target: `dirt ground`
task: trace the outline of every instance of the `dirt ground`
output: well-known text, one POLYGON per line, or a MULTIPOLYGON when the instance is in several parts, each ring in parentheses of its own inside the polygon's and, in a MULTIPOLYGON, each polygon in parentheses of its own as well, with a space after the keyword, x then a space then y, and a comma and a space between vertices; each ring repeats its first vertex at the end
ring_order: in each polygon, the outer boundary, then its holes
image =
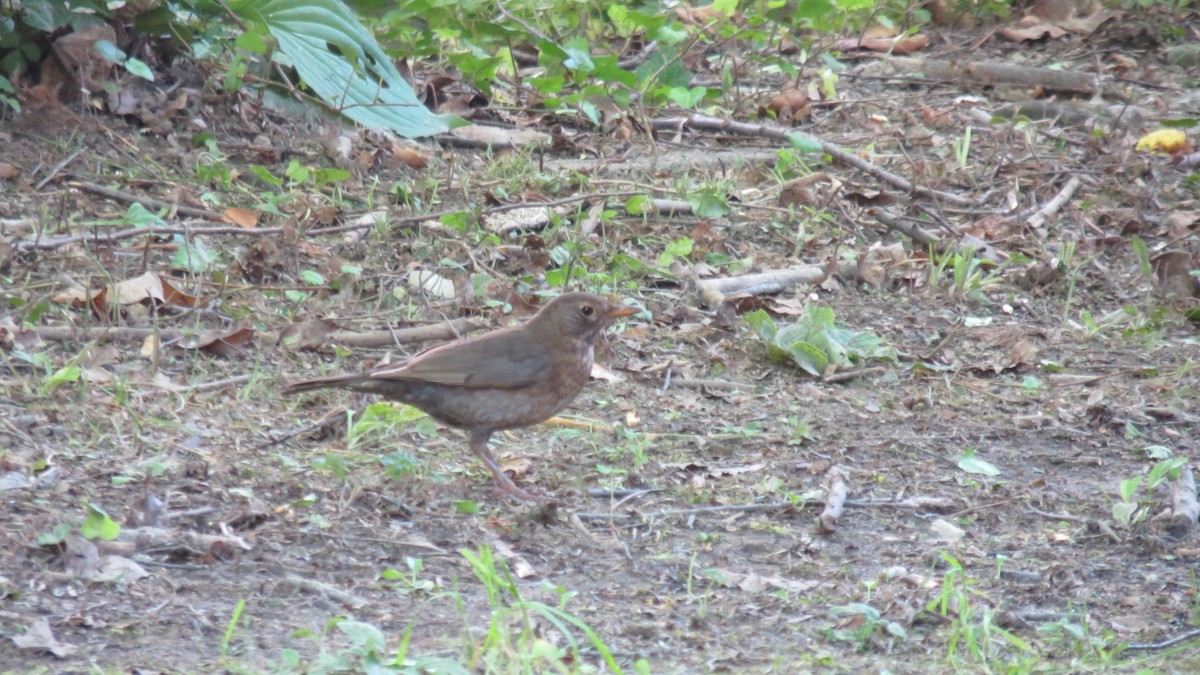
MULTIPOLYGON (((1194 271, 1199 250, 1196 172, 1132 149, 1157 120, 1197 117, 1196 71, 1163 63, 1162 48, 1111 24, 1087 38, 1021 46, 992 39, 976 56, 1101 74, 1107 99, 1074 98, 1085 114, 980 123, 1030 92, 958 81, 905 81, 866 74, 858 61, 840 79, 841 106, 819 106, 804 131, 917 184, 971 199, 969 207, 907 192, 847 164, 808 154, 808 198, 780 206, 779 140, 698 128, 624 140, 610 128, 579 131, 574 152, 488 154, 429 143, 430 167, 406 168, 376 135, 355 134, 351 177, 328 188, 304 182, 276 187, 254 177, 254 165, 280 177, 289 163, 328 168, 328 125, 251 108, 245 99, 196 95, 164 136, 106 116, 78 134, 53 139, 15 118, 5 124, 2 158, 25 171, 0 194, 0 214, 36 221, 37 233, 8 221, 1 242, 0 484, 5 545, 0 550, 0 672, 355 672, 361 652, 331 620, 345 618, 380 630, 392 655, 408 635, 407 656, 471 671, 550 672, 537 649, 571 649, 568 639, 541 610, 548 605, 586 624, 626 672, 858 672, 1199 671, 1196 524, 1170 519, 1188 490, 1170 477, 1151 490, 1149 469, 1168 456, 1191 460, 1200 450, 1200 377, 1194 271), (283 398, 282 383, 405 356, 433 342, 359 347, 337 337, 469 318, 487 329, 525 318, 565 264, 564 250, 577 268, 570 287, 610 292, 644 311, 615 327, 597 353, 604 368, 558 422, 496 436, 492 449, 519 482, 553 503, 527 506, 500 497, 460 432, 417 421, 358 425, 374 399, 337 391, 283 398), (597 225, 587 202, 572 203, 557 224, 492 233, 473 219, 464 230, 400 218, 542 195, 549 200, 627 192, 681 198, 715 188, 733 205, 728 215, 628 215, 617 197, 597 225), (779 324, 795 321, 807 303, 833 308, 838 325, 879 336, 895 357, 845 365, 824 379, 772 360, 738 315, 765 307, 779 324), (253 228, 49 245, 71 235, 100 236, 127 228, 127 202, 84 185, 206 209, 278 207, 253 228), (845 260, 863 273, 710 304, 699 297, 696 280, 845 260), (929 246, 881 220, 916 223, 952 248, 970 244, 992 261, 979 288, 930 271, 929 246), (89 310, 81 295, 148 272, 201 302, 190 308, 176 295, 89 310), (212 132, 232 181, 196 177, 208 149, 188 141, 198 119, 212 132), (171 269, 181 241, 197 240, 218 257, 203 275, 171 269), (117 540, 86 539, 90 504, 122 525, 117 540), (1044 207, 1075 178, 1079 187, 1038 227, 1021 210, 1044 207), (385 205, 393 221, 380 225, 327 233, 385 205), (839 479, 849 497, 839 518, 818 520, 839 479), (511 574, 480 572, 461 551, 489 554, 511 574), (664 249, 687 236, 694 249, 662 262, 664 249), (970 156, 960 165, 953 148, 971 126, 970 156), (403 185, 416 206, 389 203, 390 186, 403 185), (219 342, 174 335, 224 330, 219 342), (1122 501, 1138 508, 1126 523, 1113 513, 1122 501), (436 279, 453 281, 453 295, 439 298, 436 279), (381 153, 365 169, 359 152, 381 153)), ((569 630, 580 651, 563 658, 567 670, 605 669, 601 652, 580 628, 569 630)), ((212 228, 223 224, 176 212, 164 227, 212 228)))

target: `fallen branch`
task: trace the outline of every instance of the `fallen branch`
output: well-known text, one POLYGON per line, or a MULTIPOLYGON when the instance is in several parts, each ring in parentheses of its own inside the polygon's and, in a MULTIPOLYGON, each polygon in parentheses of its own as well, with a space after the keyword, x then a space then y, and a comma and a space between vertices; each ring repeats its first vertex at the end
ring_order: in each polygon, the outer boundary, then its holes
MULTIPOLYGON (((378 330, 361 333, 345 331, 335 331, 326 338, 324 344, 337 344, 358 348, 377 348, 428 341, 454 339, 465 333, 482 328, 482 324, 470 318, 460 318, 439 323, 391 330, 378 330)), ((44 340, 57 341, 90 341, 142 340, 156 335, 163 343, 179 340, 197 333, 175 329, 161 329, 118 326, 108 327, 39 326, 28 329, 44 340)), ((267 344, 277 344, 280 335, 272 330, 258 334, 267 344)))
MULTIPOLYGON (((779 126, 738 122, 700 114, 693 114, 685 117, 654 119, 650 123, 655 130, 676 131, 686 127, 708 131, 718 131, 747 136, 762 137, 790 143, 790 136, 797 133, 779 126)), ((829 141, 807 135, 821 145, 822 151, 843 163, 858 169, 884 182, 904 191, 928 198, 945 201, 960 206, 975 206, 975 200, 917 185, 906 179, 873 164, 829 141)))
POLYGON ((943 80, 957 83, 972 82, 981 85, 1010 84, 1024 88, 1040 88, 1054 91, 1089 94, 1096 94, 1099 86, 1095 75, 1089 73, 1014 65, 1007 63, 950 61, 892 56, 880 62, 882 69, 894 72, 906 72, 919 73, 923 79, 943 80))
POLYGON ((752 295, 776 293, 801 284, 816 285, 823 282, 836 270, 837 274, 846 278, 857 279, 859 274, 859 267, 856 261, 843 261, 835 263, 831 261, 827 266, 810 265, 778 270, 770 270, 754 274, 698 280, 697 287, 701 299, 708 307, 716 307, 722 303, 728 295, 743 293, 752 295))
POLYGON ((1055 214, 1069 201, 1082 182, 1078 176, 1073 176, 1060 191, 1060 192, 1040 209, 1025 221, 1028 226, 1035 229, 1041 228, 1051 216, 1055 214))
POLYGON ((838 465, 833 465, 826 474, 826 497, 824 509, 817 519, 819 529, 824 533, 831 533, 836 530, 837 523, 840 518, 848 493, 846 482, 847 476, 845 471, 838 465))
MULTIPOLYGON (((762 512, 786 510, 825 503, 819 500, 803 500, 796 502, 788 500, 758 504, 724 505, 686 509, 674 509, 656 512, 636 513, 576 513, 577 518, 586 521, 599 521, 637 519, 645 520, 668 517, 700 515, 712 513, 747 512, 762 512)), ((954 506, 954 501, 938 497, 919 496, 902 499, 883 498, 873 499, 846 499, 843 504, 848 507, 871 508, 896 508, 901 509, 944 510, 954 506)))
POLYGON ((1164 649, 1194 638, 1200 637, 1200 629, 1195 629, 1178 635, 1169 639, 1154 643, 1134 643, 1126 645, 1124 651, 1139 651, 1164 649))
POLYGON ((1190 465, 1184 465, 1179 476, 1172 485, 1171 494, 1172 507, 1167 530, 1171 535, 1177 538, 1183 538, 1196 530, 1198 517, 1200 519, 1200 504, 1197 500, 1197 487, 1190 465))
POLYGON ((281 580, 283 584, 331 598, 340 603, 356 609, 362 608, 368 604, 366 600, 328 584, 309 578, 289 574, 281 580))

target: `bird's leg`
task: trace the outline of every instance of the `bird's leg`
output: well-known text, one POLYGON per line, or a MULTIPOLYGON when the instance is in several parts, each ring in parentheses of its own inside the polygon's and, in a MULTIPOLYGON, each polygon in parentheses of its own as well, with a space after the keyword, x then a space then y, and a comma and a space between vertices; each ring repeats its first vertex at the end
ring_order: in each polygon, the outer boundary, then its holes
POLYGON ((514 484, 511 480, 498 465, 488 449, 488 441, 492 432, 471 432, 469 442, 470 448, 477 457, 484 462, 492 473, 497 487, 503 493, 511 495, 523 501, 530 502, 537 501, 533 495, 514 484))

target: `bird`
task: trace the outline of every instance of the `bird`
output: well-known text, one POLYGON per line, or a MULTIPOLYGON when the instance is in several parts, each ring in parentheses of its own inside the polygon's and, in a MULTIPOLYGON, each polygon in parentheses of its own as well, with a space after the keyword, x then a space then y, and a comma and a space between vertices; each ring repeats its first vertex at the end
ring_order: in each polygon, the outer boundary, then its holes
POLYGON ((525 323, 433 347, 402 363, 385 365, 362 372, 300 381, 286 385, 286 394, 335 388, 375 394, 416 407, 446 425, 468 431, 470 449, 488 467, 500 492, 527 502, 537 501, 533 495, 513 483, 488 451, 488 443, 494 432, 539 424, 561 411, 578 395, 590 377, 596 340, 615 320, 636 314, 639 310, 590 293, 569 292, 552 299, 525 323))

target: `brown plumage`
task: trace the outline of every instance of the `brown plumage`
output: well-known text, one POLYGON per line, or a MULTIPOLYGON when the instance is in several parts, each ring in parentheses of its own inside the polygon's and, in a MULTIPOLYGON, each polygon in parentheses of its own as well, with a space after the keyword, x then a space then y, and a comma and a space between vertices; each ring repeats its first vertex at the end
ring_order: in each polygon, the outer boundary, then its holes
POLYGON ((432 348, 401 364, 391 364, 359 374, 349 374, 297 382, 286 387, 288 393, 328 388, 341 388, 370 393, 415 406, 441 422, 469 431, 469 447, 488 467, 501 491, 527 501, 534 497, 514 484, 499 467, 486 446, 493 432, 537 424, 555 415, 572 401, 590 378, 595 340, 614 320, 637 313, 636 309, 615 304, 598 295, 569 292, 551 301, 526 323, 432 348))

